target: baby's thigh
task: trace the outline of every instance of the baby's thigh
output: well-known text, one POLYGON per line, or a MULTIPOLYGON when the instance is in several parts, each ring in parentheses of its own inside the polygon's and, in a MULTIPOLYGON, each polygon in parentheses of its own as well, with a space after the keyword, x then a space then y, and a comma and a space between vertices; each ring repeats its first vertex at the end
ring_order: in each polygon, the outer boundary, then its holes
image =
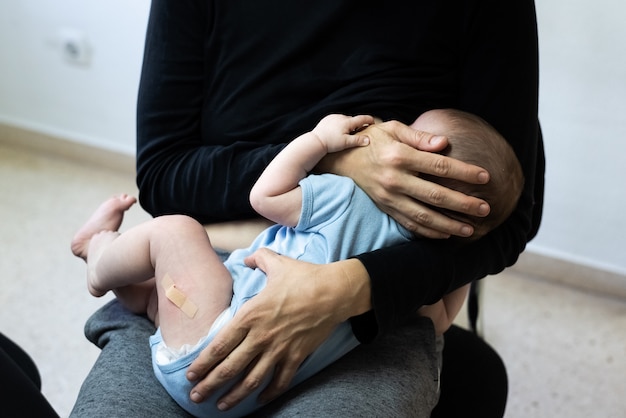
POLYGON ((157 296, 154 278, 149 280, 139 283, 112 289, 117 298, 124 307, 133 313, 142 315, 143 314, 147 314, 150 320, 155 322, 156 318, 156 308, 155 304, 157 296))

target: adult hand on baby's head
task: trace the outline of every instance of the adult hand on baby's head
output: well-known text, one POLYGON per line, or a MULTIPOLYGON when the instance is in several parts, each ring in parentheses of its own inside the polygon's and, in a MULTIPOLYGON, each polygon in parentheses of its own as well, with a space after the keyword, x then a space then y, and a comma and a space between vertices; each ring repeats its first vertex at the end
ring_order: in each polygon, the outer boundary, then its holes
POLYGON ((472 236, 473 230, 471 226, 447 217, 432 207, 442 208, 474 216, 486 216, 489 212, 489 205, 483 200, 454 191, 419 177, 420 173, 454 179, 473 184, 485 184, 490 177, 484 169, 435 153, 447 147, 447 138, 415 130, 397 121, 389 121, 370 126, 361 132, 371 138, 369 147, 353 148, 340 153, 327 156, 317 168, 350 177, 374 200, 378 207, 415 234, 431 238, 447 238, 452 235, 463 236, 472 236))

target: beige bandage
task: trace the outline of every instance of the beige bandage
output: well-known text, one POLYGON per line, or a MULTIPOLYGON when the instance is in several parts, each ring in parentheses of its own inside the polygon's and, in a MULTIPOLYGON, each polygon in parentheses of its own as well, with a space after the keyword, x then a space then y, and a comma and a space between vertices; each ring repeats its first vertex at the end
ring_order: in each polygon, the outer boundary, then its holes
POLYGON ((162 280, 162 285, 165 290, 165 294, 168 299, 183 311, 189 318, 193 318, 198 310, 197 306, 193 302, 187 298, 185 294, 178 289, 173 281, 167 273, 162 280))

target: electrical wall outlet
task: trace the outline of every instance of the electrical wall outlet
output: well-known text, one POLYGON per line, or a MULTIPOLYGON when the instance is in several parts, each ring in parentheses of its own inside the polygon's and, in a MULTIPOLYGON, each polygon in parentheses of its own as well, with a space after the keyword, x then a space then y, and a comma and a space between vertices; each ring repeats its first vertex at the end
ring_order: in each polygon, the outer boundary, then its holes
POLYGON ((92 53, 91 46, 84 32, 71 28, 61 28, 58 35, 61 53, 66 62, 76 65, 83 66, 87 66, 91 63, 92 53))

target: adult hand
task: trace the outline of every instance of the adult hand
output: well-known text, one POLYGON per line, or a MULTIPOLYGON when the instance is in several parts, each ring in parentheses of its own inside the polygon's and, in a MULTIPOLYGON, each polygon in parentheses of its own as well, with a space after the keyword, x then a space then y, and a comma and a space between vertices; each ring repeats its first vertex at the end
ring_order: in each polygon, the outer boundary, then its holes
POLYGON ((390 121, 369 126, 361 133, 369 136, 371 142, 368 147, 353 148, 337 153, 327 155, 318 166, 318 170, 331 172, 351 177, 374 200, 378 207, 415 234, 430 238, 447 238, 451 235, 466 237, 473 235, 473 228, 469 225, 450 218, 433 209, 433 206, 475 216, 486 216, 490 209, 486 201, 447 188, 421 178, 419 174, 425 174, 454 179, 473 184, 486 184, 489 180, 489 174, 485 169, 435 153, 447 147, 447 138, 415 130, 397 121, 390 121))
POLYGON ((258 388, 266 376, 273 374, 272 380, 261 394, 260 401, 267 402, 285 391, 301 363, 327 338, 337 325, 352 316, 370 310, 369 279, 361 274, 362 280, 356 280, 353 273, 363 266, 356 259, 323 265, 317 265, 294 260, 265 249, 260 249, 245 260, 251 268, 259 268, 267 274, 267 284, 264 290, 244 304, 229 324, 222 329, 211 343, 189 367, 188 379, 198 382, 191 392, 191 399, 196 402, 204 400, 225 383, 246 369, 245 375, 231 390, 218 401, 218 408, 224 410, 232 407, 258 388))

